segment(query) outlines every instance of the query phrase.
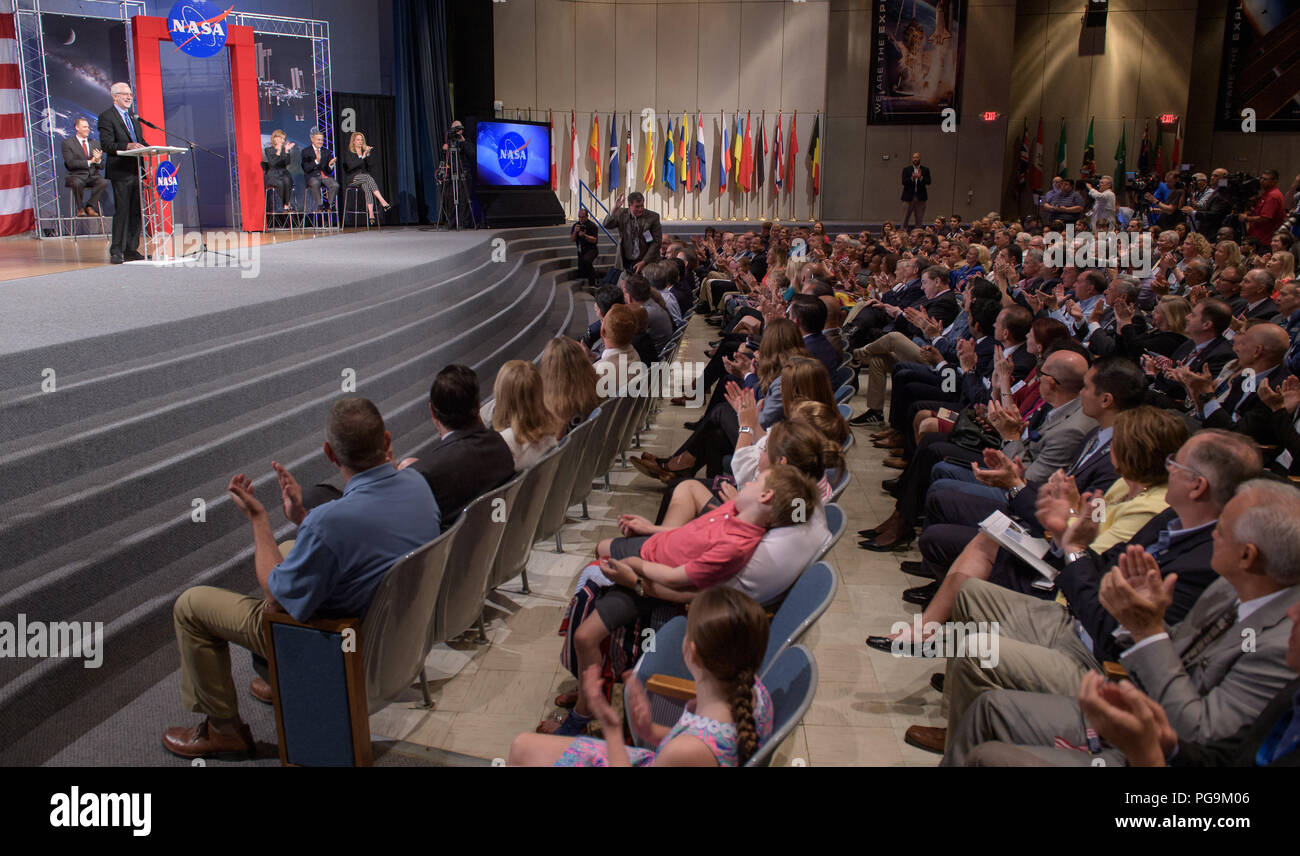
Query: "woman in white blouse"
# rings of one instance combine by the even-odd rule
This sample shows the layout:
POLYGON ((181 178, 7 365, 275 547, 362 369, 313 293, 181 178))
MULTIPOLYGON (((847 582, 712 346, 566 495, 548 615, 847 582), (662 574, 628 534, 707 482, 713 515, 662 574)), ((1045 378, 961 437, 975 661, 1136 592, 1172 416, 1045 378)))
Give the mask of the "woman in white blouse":
POLYGON ((513 454, 517 472, 526 469, 557 445, 555 420, 545 402, 540 372, 533 363, 521 360, 511 360, 504 365, 497 374, 494 386, 493 428, 500 432, 513 454))

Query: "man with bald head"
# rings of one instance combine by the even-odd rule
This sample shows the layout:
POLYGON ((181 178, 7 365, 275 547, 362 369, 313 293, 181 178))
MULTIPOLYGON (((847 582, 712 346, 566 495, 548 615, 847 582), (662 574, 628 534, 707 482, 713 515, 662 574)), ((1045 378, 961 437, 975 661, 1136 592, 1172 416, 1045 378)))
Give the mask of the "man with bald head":
MULTIPOLYGON (((1204 742, 1228 738, 1253 721, 1294 675, 1287 666, 1288 641, 1293 625, 1287 614, 1300 600, 1300 492, 1288 484, 1259 479, 1245 482, 1225 507, 1215 526, 1210 567, 1219 577, 1206 588, 1181 622, 1166 622, 1164 617, 1178 580, 1162 576, 1157 558, 1134 544, 1101 579, 1098 594, 1101 605, 1126 632, 1127 642, 1119 661, 1131 679, 1159 704, 1180 740, 1204 742)), ((1007 763, 988 741, 1015 745, 1039 760, 1027 762, 1088 767, 1098 757, 1107 766, 1123 765, 1126 759, 1117 749, 1100 747, 1090 751, 1076 692, 1027 692, 1010 688, 981 693, 963 714, 945 750, 944 765, 1007 763)))
POLYGON ((142 126, 132 110, 133 94, 129 83, 119 82, 113 84, 110 91, 114 104, 98 116, 98 131, 101 145, 106 156, 105 177, 112 183, 114 198, 114 211, 110 249, 110 262, 116 264, 145 258, 137 250, 141 229, 139 158, 119 155, 119 151, 132 150, 144 147, 142 126))
POLYGON ((905 231, 908 227, 908 221, 911 216, 915 227, 923 227, 925 209, 928 198, 928 186, 931 182, 930 170, 921 164, 921 154, 917 152, 912 154, 911 163, 903 168, 901 176, 902 190, 901 200, 906 204, 901 227, 905 231))
POLYGON ((1273 426, 1272 411, 1258 396, 1256 391, 1260 382, 1266 379, 1275 387, 1281 384, 1285 372, 1279 368, 1289 348, 1290 340, 1285 330, 1276 324, 1254 322, 1234 338, 1232 344, 1238 367, 1234 377, 1216 386, 1207 366, 1199 374, 1184 366, 1175 368, 1175 376, 1187 391, 1189 401, 1195 405, 1192 428, 1207 427, 1227 429, 1248 435, 1261 445, 1277 445, 1280 441, 1273 426))

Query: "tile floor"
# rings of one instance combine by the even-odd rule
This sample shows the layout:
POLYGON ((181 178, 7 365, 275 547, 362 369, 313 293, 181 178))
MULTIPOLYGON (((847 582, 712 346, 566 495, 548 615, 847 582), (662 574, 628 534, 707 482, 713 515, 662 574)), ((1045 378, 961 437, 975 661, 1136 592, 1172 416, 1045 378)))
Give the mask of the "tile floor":
MULTIPOLYGON (((502 763, 515 735, 561 713, 551 702, 556 692, 575 688, 577 682, 560 666, 557 627, 580 572, 592 558, 597 541, 618 535, 614 522, 618 513, 638 513, 653 518, 659 505, 659 485, 616 462, 610 476, 612 492, 596 489, 589 498, 590 521, 571 519, 563 531, 565 553, 553 553, 553 543, 538 543, 527 570, 532 594, 522 596, 516 579, 490 595, 486 644, 465 640, 437 647, 427 662, 435 710, 420 709, 416 691, 370 718, 373 735, 502 763)), ((839 573, 840 585, 831 607, 800 641, 815 654, 820 681, 811 710, 775 755, 774 764, 818 766, 935 766, 939 757, 903 743, 909 724, 944 725, 940 695, 929 687, 929 678, 943 663, 895 658, 864 646, 867 634, 887 632, 894 621, 909 620, 919 608, 901 602, 902 589, 926 582, 899 571, 899 560, 920 558, 916 553, 877 554, 858 549, 856 530, 877 524, 892 511, 892 501, 878 486, 897 472, 882 467, 883 453, 869 446, 869 430, 859 428, 848 460, 853 480, 839 501, 848 514, 847 532, 827 558, 839 573)), ((697 417, 698 411, 665 406, 642 447, 666 455, 688 435, 681 423, 697 417)), ((697 316, 690 324, 678 359, 698 359, 715 330, 697 316)), ((856 413, 862 409, 861 399, 851 402, 856 413)))

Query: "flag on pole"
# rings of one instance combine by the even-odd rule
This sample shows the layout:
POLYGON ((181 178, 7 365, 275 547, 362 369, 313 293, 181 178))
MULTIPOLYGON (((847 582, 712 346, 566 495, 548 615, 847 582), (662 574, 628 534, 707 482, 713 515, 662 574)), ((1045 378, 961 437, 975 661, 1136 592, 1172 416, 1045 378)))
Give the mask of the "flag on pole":
POLYGON ((1157 133, 1155 145, 1154 164, 1156 173, 1163 179, 1166 168, 1164 156, 1163 127, 1162 123, 1157 121, 1157 133))
POLYGON ((664 149, 663 182, 670 192, 676 192, 676 170, 673 156, 674 152, 673 132, 670 117, 668 124, 664 149))
POLYGON ((764 183, 766 145, 765 128, 765 115, 761 115, 757 133, 757 138, 754 145, 755 151, 755 184, 760 191, 764 183))
POLYGON ((555 155, 556 141, 554 129, 553 112, 548 110, 549 135, 550 147, 550 183, 553 191, 558 190, 558 175, 555 155))
POLYGON ((684 116, 686 128, 686 160, 687 164, 686 169, 687 180, 685 186, 687 192, 695 188, 697 171, 692 138, 695 129, 693 124, 689 122, 689 116, 684 116))
POLYGON ((820 113, 815 119, 814 126, 810 140, 810 155, 812 170, 812 188, 814 196, 818 195, 820 190, 820 164, 821 160, 820 143, 820 113))
POLYGON ((611 114, 610 124, 609 143, 610 156, 607 189, 612 192, 617 189, 620 184, 620 156, 617 132, 617 121, 616 114, 611 114))
POLYGON ((1142 178, 1147 176, 1151 168, 1151 159, 1149 133, 1149 123, 1144 123, 1144 128, 1141 140, 1138 161, 1138 172, 1142 178))
POLYGON ((741 145, 742 153, 739 175, 739 182, 746 194, 752 190, 752 176, 754 166, 752 140, 750 132, 750 126, 752 114, 747 114, 744 126, 743 140, 741 145))
POLYGON ((1026 185, 1028 178, 1030 162, 1029 155, 1029 134, 1027 124, 1027 118, 1023 122, 1022 136, 1017 157, 1017 184, 1022 190, 1026 185))
POLYGON ((703 140, 704 132, 702 114, 698 114, 698 123, 695 144, 696 165, 695 170, 695 189, 698 193, 707 187, 707 151, 703 140))
POLYGON ((776 126, 776 136, 773 154, 774 184, 775 189, 779 192, 782 187, 785 175, 784 171, 782 135, 782 115, 779 111, 776 126))
POLYGON ((577 200, 577 114, 569 110, 569 198, 577 200))
POLYGON ((728 174, 733 172, 731 162, 731 156, 728 139, 727 124, 725 120, 725 115, 720 116, 720 126, 722 135, 721 144, 720 183, 720 192, 726 191, 728 182, 728 174))
POLYGON ((1180 169, 1181 120, 1179 120, 1174 132, 1174 140, 1173 144, 1170 168, 1176 170, 1180 169))
POLYGON ((1087 177, 1091 177, 1096 173, 1094 134, 1095 117, 1090 119, 1084 146, 1081 174, 1087 177))
POLYGON ((1122 193, 1125 187, 1126 175, 1126 124, 1122 119, 1121 128, 1121 137, 1115 152, 1116 165, 1112 188, 1117 195, 1122 193))
POLYGON ((595 169, 595 180, 592 185, 593 192, 599 191, 602 178, 602 168, 601 145, 598 114, 593 113, 593 117, 588 148, 588 155, 592 161, 595 169))
POLYGON ((792 118, 791 130, 789 137, 789 148, 788 163, 786 169, 786 178, 785 191, 788 195, 792 190, 795 183, 794 172, 795 157, 799 149, 798 145, 797 130, 797 109, 792 118))
POLYGON ((626 192, 631 193, 635 188, 635 177, 637 173, 636 141, 636 135, 633 130, 633 121, 632 114, 629 114, 626 141, 626 153, 627 173, 626 192))
POLYGON ((735 129, 733 135, 733 143, 732 162, 734 170, 734 184, 743 187, 746 183, 743 177, 742 162, 744 132, 741 119, 737 111, 735 129))
POLYGON ((1038 120, 1036 140, 1028 177, 1031 190, 1040 190, 1043 185, 1043 158, 1044 130, 1042 116, 1038 120))
POLYGON ((690 121, 683 112, 681 118, 681 124, 677 125, 677 176, 681 181, 681 189, 685 190, 690 184, 690 162, 686 157, 686 122, 690 121))
POLYGON ((643 172, 644 186, 646 190, 652 190, 656 180, 656 169, 657 153, 655 149, 654 137, 655 123, 651 122, 646 130, 645 164, 643 172))
POLYGON ((1066 125, 1065 119, 1062 118, 1060 131, 1056 155, 1056 163, 1054 169, 1054 176, 1065 176, 1068 172, 1067 158, 1068 160, 1067 148, 1066 125))

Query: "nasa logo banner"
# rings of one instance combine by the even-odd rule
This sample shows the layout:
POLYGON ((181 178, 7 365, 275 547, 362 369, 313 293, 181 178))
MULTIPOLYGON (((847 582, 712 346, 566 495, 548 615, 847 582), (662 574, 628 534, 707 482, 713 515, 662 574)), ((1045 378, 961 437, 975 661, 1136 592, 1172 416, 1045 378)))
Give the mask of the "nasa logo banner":
POLYGON ((179 185, 177 175, 177 167, 173 162, 165 161, 158 166, 155 177, 155 182, 158 195, 163 201, 171 201, 177 196, 179 185))
POLYGON ((500 167, 504 175, 511 177, 516 177, 522 174, 527 165, 527 144, 520 134, 513 132, 508 132, 502 136, 498 144, 497 154, 500 167))
POLYGON ((208 0, 179 0, 172 7, 168 17, 170 36, 177 50, 198 58, 212 57, 226 45, 228 26, 225 19, 233 10, 233 6, 224 10, 208 0))

